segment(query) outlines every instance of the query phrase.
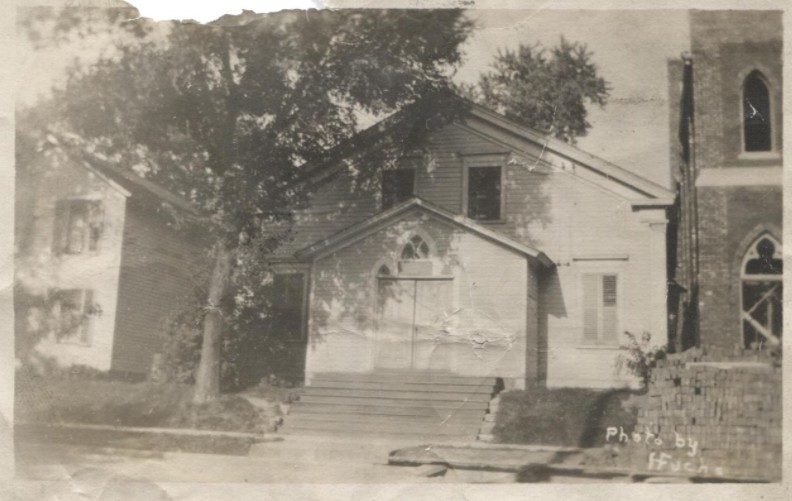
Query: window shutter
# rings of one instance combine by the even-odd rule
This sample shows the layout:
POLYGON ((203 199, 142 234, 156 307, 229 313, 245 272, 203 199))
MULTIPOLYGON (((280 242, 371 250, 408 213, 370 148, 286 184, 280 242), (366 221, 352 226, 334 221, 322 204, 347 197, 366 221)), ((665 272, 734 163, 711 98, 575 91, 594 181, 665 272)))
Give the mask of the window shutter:
POLYGON ((614 343, 618 340, 617 325, 617 277, 614 275, 603 275, 602 280, 602 340, 606 342, 614 343))
POLYGON ((599 292, 598 275, 583 275, 583 341, 587 343, 596 343, 598 339, 598 314, 599 292))
POLYGON ((89 250, 94 251, 98 249, 98 245, 102 234, 103 226, 103 217, 104 219, 103 209, 101 201, 89 201, 88 214, 89 237, 88 246, 89 250))
POLYGON ((56 255, 60 255, 66 251, 66 239, 68 231, 69 217, 69 201, 65 200, 56 201, 55 208, 55 214, 53 226, 53 241, 52 252, 56 255))

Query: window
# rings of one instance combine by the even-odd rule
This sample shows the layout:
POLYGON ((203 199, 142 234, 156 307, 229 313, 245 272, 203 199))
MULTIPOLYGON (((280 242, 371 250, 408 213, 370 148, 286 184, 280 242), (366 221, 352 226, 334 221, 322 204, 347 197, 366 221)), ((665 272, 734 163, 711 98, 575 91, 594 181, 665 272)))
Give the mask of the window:
POLYGON ((769 235, 763 235, 750 247, 743 259, 741 274, 741 318, 743 338, 743 345, 747 348, 760 348, 767 343, 775 345, 779 343, 782 335, 782 321, 783 287, 782 282, 783 264, 780 244, 769 235))
POLYGON ((304 273, 279 273, 274 276, 274 290, 272 324, 275 333, 285 340, 297 341, 303 339, 303 324, 305 289, 304 273))
POLYGON ((53 244, 53 251, 56 255, 65 254, 78 254, 97 250, 103 227, 103 218, 101 202, 96 200, 61 200, 56 203, 53 244))
POLYGON ((583 342, 587 344, 618 344, 618 304, 617 275, 611 274, 584 274, 583 279, 583 342))
POLYGON ((95 316, 101 315, 101 309, 94 301, 94 295, 92 290, 80 289, 52 290, 52 310, 55 327, 56 340, 60 343, 70 343, 86 345, 90 345, 91 339, 92 321, 95 316))
POLYGON ((487 166, 485 167, 468 167, 467 172, 467 214, 469 218, 482 221, 492 221, 501 219, 501 166, 487 166))
POLYGON ((413 235, 410 239, 403 247, 399 264, 399 273, 405 275, 431 275, 433 267, 430 258, 430 248, 426 241, 419 235, 413 235))
POLYGON ((392 207, 411 198, 414 194, 415 169, 409 168, 400 168, 398 169, 382 171, 382 209, 384 210, 392 207))
POLYGON ((770 151, 772 147, 770 98, 768 88, 761 73, 755 70, 747 76, 743 85, 743 116, 744 148, 746 152, 753 152, 770 151))

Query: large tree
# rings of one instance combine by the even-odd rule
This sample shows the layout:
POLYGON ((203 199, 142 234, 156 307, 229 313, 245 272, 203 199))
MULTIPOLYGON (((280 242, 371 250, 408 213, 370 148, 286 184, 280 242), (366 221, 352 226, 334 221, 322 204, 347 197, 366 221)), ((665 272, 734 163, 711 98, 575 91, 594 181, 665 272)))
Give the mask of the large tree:
MULTIPOLYGON (((114 14, 104 20, 129 36, 117 38, 117 47, 90 64, 72 68, 65 85, 28 114, 32 136, 42 137, 54 130, 80 147, 156 181, 190 199, 204 217, 213 237, 213 269, 207 290, 200 361, 196 376, 195 402, 212 400, 219 392, 220 345, 223 328, 223 299, 245 245, 258 241, 262 218, 285 205, 294 193, 280 188, 299 174, 299 166, 319 162, 330 148, 343 143, 356 133, 360 115, 384 116, 449 88, 449 78, 461 59, 460 47, 473 27, 458 10, 418 11, 328 11, 286 12, 274 15, 227 16, 209 25, 186 23, 154 24, 114 14)), ((79 11, 68 10, 55 17, 54 32, 67 32, 72 26, 87 34, 105 32, 85 22, 79 11)), ((27 22, 32 34, 41 34, 42 22, 52 22, 48 11, 38 11, 27 22)), ((412 133, 398 135, 404 144, 389 144, 390 149, 411 148, 412 133)))
POLYGON ((486 105, 504 114, 514 121, 552 135, 567 142, 574 143, 577 137, 584 136, 591 126, 587 119, 587 105, 605 105, 609 94, 609 85, 598 73, 597 67, 591 60, 592 55, 583 44, 568 41, 562 37, 559 44, 548 50, 539 44, 531 45, 520 44, 517 50, 499 50, 489 72, 482 73, 477 88, 467 88, 486 105))

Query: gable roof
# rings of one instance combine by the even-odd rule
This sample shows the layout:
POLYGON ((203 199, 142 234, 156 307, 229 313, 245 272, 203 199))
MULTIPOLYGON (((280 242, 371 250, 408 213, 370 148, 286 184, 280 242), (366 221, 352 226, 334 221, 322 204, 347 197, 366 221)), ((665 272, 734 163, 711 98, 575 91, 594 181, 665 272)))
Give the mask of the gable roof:
MULTIPOLYGON (((674 198, 673 192, 641 176, 565 142, 516 123, 501 114, 457 95, 458 101, 462 103, 465 117, 481 120, 498 130, 524 141, 540 146, 543 152, 550 152, 587 169, 596 175, 589 180, 607 189, 610 182, 629 188, 637 196, 626 198, 633 207, 669 206, 673 204, 674 198)), ((341 170, 344 166, 341 160, 352 154, 364 154, 374 148, 391 132, 410 118, 410 110, 415 110, 421 103, 415 103, 358 134, 354 137, 329 151, 324 161, 304 166, 305 173, 296 180, 297 184, 310 181, 318 182, 341 170)), ((476 126, 462 120, 461 125, 472 128, 476 126)), ((514 153, 525 154, 521 150, 514 153)))
POLYGON ((488 229, 470 219, 443 209, 418 197, 414 197, 408 200, 314 243, 296 252, 294 256, 301 260, 320 258, 338 249, 343 248, 379 230, 413 212, 420 211, 464 229, 485 239, 537 261, 547 268, 555 266, 547 255, 542 252, 515 241, 503 235, 488 229))
POLYGON ((194 206, 185 198, 170 191, 158 184, 143 178, 130 170, 119 168, 109 160, 105 159, 63 142, 56 142, 57 146, 63 149, 69 158, 73 159, 77 165, 92 171, 111 186, 121 191, 125 196, 132 197, 141 201, 155 201, 164 202, 175 208, 181 212, 194 217, 199 217, 198 213, 194 206))

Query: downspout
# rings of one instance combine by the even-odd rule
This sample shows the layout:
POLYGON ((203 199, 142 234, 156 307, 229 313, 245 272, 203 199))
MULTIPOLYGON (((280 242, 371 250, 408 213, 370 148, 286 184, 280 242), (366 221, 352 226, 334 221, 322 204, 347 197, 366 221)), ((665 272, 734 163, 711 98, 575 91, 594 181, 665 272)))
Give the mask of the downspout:
POLYGON ((697 191, 696 183, 697 173, 696 161, 695 114, 693 60, 691 54, 685 53, 682 57, 684 62, 683 79, 683 109, 687 139, 685 164, 686 170, 685 174, 686 194, 687 229, 688 277, 687 283, 689 292, 689 310, 694 316, 692 323, 693 345, 699 345, 698 294, 699 262, 698 235, 697 191))

